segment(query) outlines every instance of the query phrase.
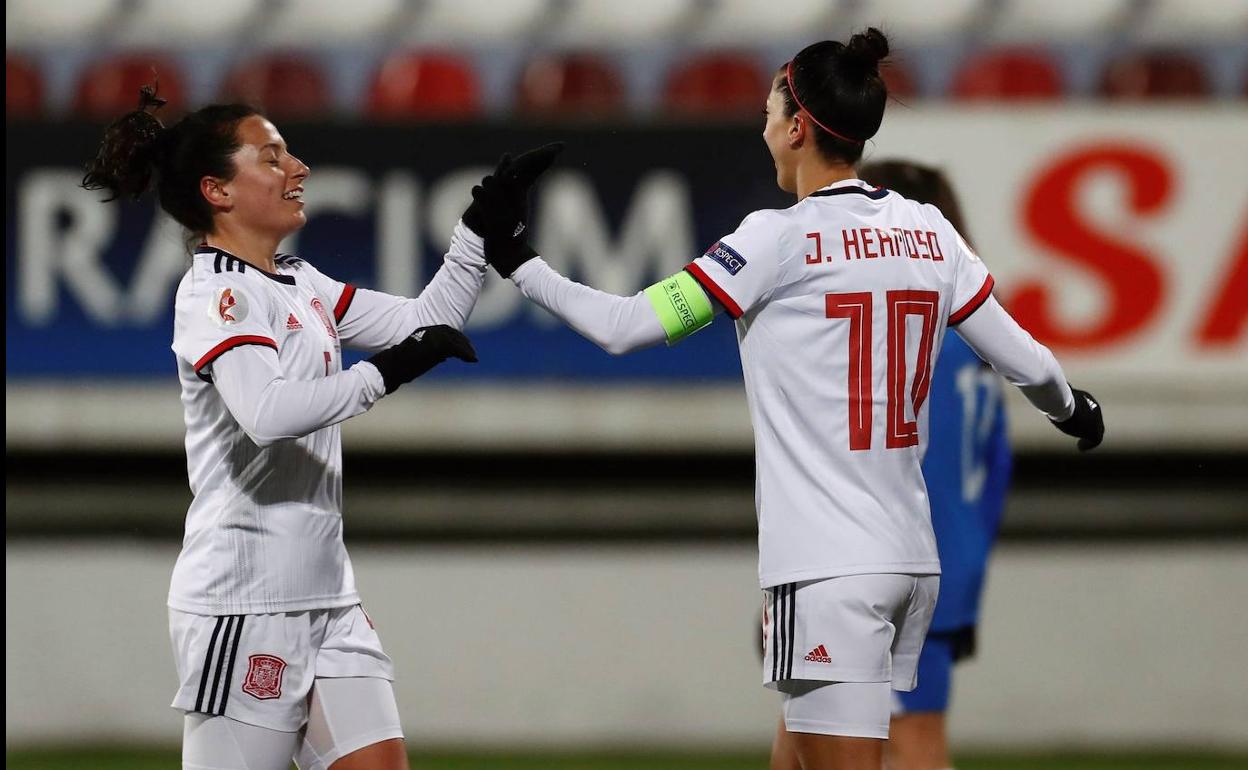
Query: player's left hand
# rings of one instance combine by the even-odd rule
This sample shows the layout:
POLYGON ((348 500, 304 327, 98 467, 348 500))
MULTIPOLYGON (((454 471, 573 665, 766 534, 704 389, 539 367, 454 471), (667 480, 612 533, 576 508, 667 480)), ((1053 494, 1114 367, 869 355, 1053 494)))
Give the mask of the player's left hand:
POLYGON ((514 158, 505 154, 493 173, 487 176, 472 190, 473 202, 463 216, 464 223, 485 240, 486 259, 503 277, 507 277, 524 262, 537 255, 527 243, 530 194, 536 181, 552 164, 564 147, 563 143, 555 142, 526 152, 514 158))
POLYGON ((1063 421, 1053 421, 1054 426, 1066 434, 1080 438, 1077 444, 1079 451, 1088 451, 1100 445, 1103 439, 1105 429, 1102 410, 1099 403, 1090 393, 1072 387, 1075 404, 1075 410, 1071 417, 1063 421))

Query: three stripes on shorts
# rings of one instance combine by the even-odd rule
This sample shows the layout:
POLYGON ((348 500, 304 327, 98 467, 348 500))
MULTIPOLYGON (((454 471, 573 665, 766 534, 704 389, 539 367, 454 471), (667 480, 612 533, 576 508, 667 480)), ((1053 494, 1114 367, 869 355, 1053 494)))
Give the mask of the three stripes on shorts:
POLYGON ((194 712, 207 714, 224 715, 234 670, 244 619, 243 615, 218 616, 216 622, 205 658, 194 712))
POLYGON ((771 681, 781 681, 792 677, 794 653, 795 619, 795 595, 797 583, 778 585, 771 589, 772 642, 771 647, 771 681))

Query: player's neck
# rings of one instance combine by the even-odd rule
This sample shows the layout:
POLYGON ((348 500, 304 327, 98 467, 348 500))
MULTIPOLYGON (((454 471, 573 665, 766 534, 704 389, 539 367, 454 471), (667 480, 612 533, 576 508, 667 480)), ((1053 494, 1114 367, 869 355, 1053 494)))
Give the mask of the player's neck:
POLYGON ((796 187, 797 197, 799 201, 822 188, 840 181, 857 178, 853 167, 845 165, 830 165, 817 158, 812 158, 807 162, 800 164, 796 171, 796 187))
POLYGON ((220 228, 218 232, 206 235, 206 241, 209 245, 227 252, 252 266, 269 273, 276 273, 275 255, 280 239, 256 235, 251 233, 246 234, 233 232, 226 228, 220 228))

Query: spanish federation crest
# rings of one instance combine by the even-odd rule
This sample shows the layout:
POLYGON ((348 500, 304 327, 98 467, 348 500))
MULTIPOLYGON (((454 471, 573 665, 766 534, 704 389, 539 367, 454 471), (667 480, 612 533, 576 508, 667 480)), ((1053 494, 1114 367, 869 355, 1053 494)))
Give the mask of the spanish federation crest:
POLYGON ((282 676, 287 664, 279 657, 263 654, 249 656, 249 668, 241 689, 246 693, 260 700, 279 698, 281 694, 282 676))

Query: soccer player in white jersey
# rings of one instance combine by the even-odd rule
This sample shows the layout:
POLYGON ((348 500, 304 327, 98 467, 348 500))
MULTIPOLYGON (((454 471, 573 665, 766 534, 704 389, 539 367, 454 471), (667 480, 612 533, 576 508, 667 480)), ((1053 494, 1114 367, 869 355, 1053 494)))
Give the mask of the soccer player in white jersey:
POLYGON ((789 209, 756 211, 683 270, 629 298, 610 295, 568 280, 549 267, 525 242, 525 214, 493 179, 474 188, 474 200, 484 205, 485 258, 527 296, 613 355, 682 339, 725 311, 735 320, 756 446, 760 579, 766 601, 764 682, 782 693, 783 714, 771 755, 773 770, 879 770, 889 726, 891 691, 914 688, 916 663, 937 595, 939 564, 920 467, 926 430, 925 396, 945 327, 955 327, 973 348, 1061 429, 1080 438, 1080 449, 1093 448, 1104 434, 1099 407, 1088 394, 1070 388, 1054 356, 1022 330, 991 296, 992 280, 983 264, 936 209, 863 183, 853 173, 865 141, 878 132, 887 95, 877 68, 889 49, 884 35, 872 28, 844 43, 827 41, 809 46, 778 72, 766 102, 765 141, 775 161, 778 185, 799 198, 789 209))
MULTIPOLYGON (((361 603, 342 538, 341 421, 367 411, 381 398, 452 356, 472 363, 476 356, 462 329, 486 276, 478 203, 471 206, 455 229, 445 262, 418 299, 397 298, 335 281, 297 257, 276 253, 279 241, 305 224, 302 196, 310 169, 291 153, 274 124, 242 104, 205 106, 167 129, 151 112, 164 103, 145 87, 138 108, 109 126, 96 159, 88 167, 83 186, 137 198, 154 184, 162 208, 201 242, 176 293, 173 347, 182 388, 189 478, 193 496, 168 598, 171 634, 180 685, 172 706, 184 711, 183 768, 226 770, 288 770, 292 759, 304 770, 401 770, 408 767, 393 689, 392 666, 361 603), (373 357, 342 370, 343 346, 374 352, 373 357)), ((500 162, 491 186, 520 199, 554 155, 545 149, 500 162)))

